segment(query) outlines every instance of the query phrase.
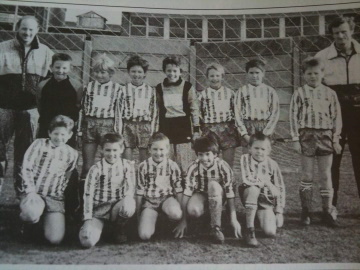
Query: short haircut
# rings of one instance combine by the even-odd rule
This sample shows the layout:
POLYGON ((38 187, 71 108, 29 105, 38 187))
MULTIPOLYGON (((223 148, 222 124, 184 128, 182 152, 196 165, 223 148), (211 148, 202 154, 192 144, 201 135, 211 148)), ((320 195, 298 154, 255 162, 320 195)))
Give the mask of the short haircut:
POLYGON ((258 68, 264 72, 265 72, 265 68, 266 64, 263 60, 259 59, 253 59, 249 61, 248 61, 245 66, 246 71, 247 73, 250 69, 251 68, 258 68))
POLYGON ((163 141, 167 143, 170 147, 170 141, 168 137, 162 133, 161 132, 157 132, 153 134, 150 139, 149 146, 150 148, 152 144, 159 141, 163 141))
POLYGON ((19 30, 20 26, 22 22, 22 21, 31 19, 35 21, 36 22, 38 27, 40 26, 39 21, 35 16, 27 15, 25 16, 24 16, 18 20, 18 22, 16 24, 16 29, 19 30))
POLYGON ((134 55, 129 58, 127 62, 127 71, 131 71, 129 70, 134 66, 138 66, 142 67, 142 68, 145 74, 147 72, 149 65, 148 61, 143 58, 142 57, 138 55, 134 55))
POLYGON ((166 68, 166 66, 170 64, 173 65, 177 66, 181 69, 179 70, 182 71, 181 66, 181 61, 180 57, 176 56, 168 56, 170 57, 166 57, 163 61, 162 68, 163 68, 163 72, 165 72, 166 68))
POLYGON ((52 56, 52 61, 51 65, 54 65, 56 61, 65 61, 72 62, 72 57, 70 55, 63 53, 57 53, 52 56))
POLYGON ((92 64, 93 71, 101 71, 99 70, 108 71, 112 76, 115 72, 115 65, 114 61, 109 58, 106 54, 101 54, 95 58, 93 65, 92 64))
POLYGON ((345 23, 348 23, 350 30, 352 30, 353 31, 355 27, 354 18, 352 17, 337 16, 336 18, 332 20, 328 26, 328 29, 331 34, 333 34, 333 28, 336 28, 345 23))
POLYGON ((271 140, 269 136, 265 135, 264 134, 260 132, 256 132, 256 133, 250 136, 249 144, 250 148, 254 143, 256 141, 268 141, 271 148, 271 140))
POLYGON ((70 134, 70 132, 72 132, 74 125, 74 121, 70 118, 66 116, 62 115, 57 115, 59 116, 55 116, 51 121, 48 128, 49 132, 52 132, 55 128, 62 127, 66 128, 70 134))
POLYGON ((198 138, 200 139, 195 140, 194 145, 194 149, 197 156, 200 151, 202 153, 207 152, 211 152, 216 155, 218 155, 219 151, 219 146, 217 142, 211 138, 206 136, 202 137, 198 138))
POLYGON ((103 136, 100 143, 101 148, 103 148, 104 147, 106 143, 117 143, 122 147, 124 143, 124 139, 121 135, 113 133, 108 133, 103 136))
POLYGON ((315 67, 320 67, 323 72, 325 67, 323 62, 320 58, 314 57, 309 57, 305 59, 302 64, 302 70, 304 74, 308 68, 315 67))
POLYGON ((206 68, 206 78, 208 75, 209 71, 213 69, 214 70, 218 71, 219 72, 224 76, 225 72, 224 67, 221 65, 217 63, 213 63, 209 64, 206 68))

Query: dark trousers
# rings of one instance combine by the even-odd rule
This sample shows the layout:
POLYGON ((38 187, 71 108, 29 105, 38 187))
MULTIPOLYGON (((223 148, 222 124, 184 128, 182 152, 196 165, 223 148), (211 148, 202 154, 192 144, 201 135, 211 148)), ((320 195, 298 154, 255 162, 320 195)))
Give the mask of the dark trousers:
POLYGON ((352 163, 354 171, 355 178, 357 185, 359 197, 360 197, 360 104, 356 106, 347 102, 341 102, 340 95, 339 97, 341 106, 343 126, 341 136, 340 144, 342 147, 342 151, 340 155, 334 154, 332 168, 332 182, 334 190, 333 205, 336 206, 338 198, 337 194, 339 189, 340 171, 340 166, 345 144, 348 143, 352 159, 352 163))

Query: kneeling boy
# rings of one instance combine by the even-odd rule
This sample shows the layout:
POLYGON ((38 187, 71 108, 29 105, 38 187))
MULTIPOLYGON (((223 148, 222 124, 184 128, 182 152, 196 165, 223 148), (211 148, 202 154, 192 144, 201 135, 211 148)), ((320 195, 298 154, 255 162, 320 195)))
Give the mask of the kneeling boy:
POLYGON ((78 152, 65 143, 71 138, 74 125, 74 121, 65 116, 59 115, 54 118, 50 123, 49 128, 49 139, 36 139, 25 153, 21 174, 22 178, 22 193, 20 203, 20 217, 24 222, 32 224, 37 223, 43 216, 45 238, 52 244, 59 244, 63 239, 65 232, 65 220, 64 191, 67 185, 71 171, 75 168, 78 156, 78 152))
POLYGON ((84 204, 84 223, 79 234, 80 242, 83 247, 88 248, 95 246, 99 240, 104 226, 105 221, 110 221, 115 223, 115 241, 118 243, 126 242, 127 237, 124 231, 124 226, 127 221, 135 212, 135 203, 134 196, 135 178, 134 167, 131 161, 121 158, 124 148, 124 140, 119 134, 105 134, 101 143, 103 158, 98 162, 92 166, 85 181, 84 204))
POLYGON ((225 195, 229 206, 230 216, 230 222, 234 230, 235 235, 237 238, 241 237, 241 227, 237 219, 235 210, 234 201, 235 194, 233 188, 234 177, 233 172, 227 163, 223 160, 217 157, 219 152, 219 148, 217 143, 207 137, 203 137, 195 141, 194 149, 198 157, 189 167, 185 181, 185 186, 181 205, 184 214, 181 221, 174 231, 176 237, 182 238, 187 227, 187 216, 198 218, 204 214, 206 206, 209 208, 211 221, 210 224, 212 229, 211 234, 216 243, 224 243, 224 236, 221 230, 221 218, 223 206, 223 199, 225 195))

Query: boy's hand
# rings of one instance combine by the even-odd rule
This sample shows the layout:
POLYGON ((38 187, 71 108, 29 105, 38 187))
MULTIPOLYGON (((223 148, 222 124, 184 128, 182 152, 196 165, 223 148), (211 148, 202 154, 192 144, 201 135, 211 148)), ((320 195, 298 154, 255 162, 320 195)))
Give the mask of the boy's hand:
POLYGON ((177 225, 173 231, 174 233, 174 237, 177 238, 183 238, 184 235, 187 228, 187 221, 185 220, 181 220, 179 224, 177 225))
POLYGON ((301 145, 299 141, 293 141, 292 143, 293 145, 292 144, 293 149, 298 153, 301 154, 301 145))
POLYGON ((241 226, 237 219, 235 218, 230 220, 231 226, 232 226, 234 230, 234 234, 236 238, 242 238, 241 230, 241 226))
POLYGON ((247 134, 242 137, 245 139, 245 140, 247 144, 249 144, 250 138, 251 137, 247 134))
POLYGON ((276 225, 279 229, 280 228, 283 226, 284 221, 283 214, 281 213, 276 213, 276 225))
POLYGON ((200 132, 194 132, 192 138, 192 142, 196 142, 194 141, 198 139, 201 137, 200 132))
POLYGON ((124 200, 123 206, 121 207, 120 212, 125 214, 130 217, 135 213, 136 209, 136 205, 135 200, 131 197, 125 197, 124 200), (126 209, 125 206, 125 205, 127 205, 126 209))
POLYGON ((265 184, 269 189, 271 193, 274 197, 276 197, 280 196, 280 191, 275 185, 270 182, 266 183, 265 184))
POLYGON ((341 154, 342 148, 340 144, 338 143, 340 142, 333 142, 333 148, 335 152, 337 155, 341 154))

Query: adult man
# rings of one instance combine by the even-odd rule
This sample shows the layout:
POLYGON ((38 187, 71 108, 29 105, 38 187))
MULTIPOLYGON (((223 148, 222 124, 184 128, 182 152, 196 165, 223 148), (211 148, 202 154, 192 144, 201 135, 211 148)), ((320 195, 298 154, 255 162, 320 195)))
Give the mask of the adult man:
POLYGON ((36 135, 39 113, 38 115, 36 100, 37 90, 37 86, 40 80, 47 75, 51 62, 52 52, 47 46, 40 43, 37 37, 39 26, 35 17, 31 16, 24 16, 17 24, 17 33, 16 38, 11 40, 0 43, 0 188, 4 179, 7 163, 6 152, 9 141, 15 131, 14 152, 14 184, 16 193, 18 196, 21 189, 20 167, 22 163, 25 152, 33 141, 36 135))
POLYGON ((338 17, 331 22, 329 26, 330 32, 335 40, 330 46, 319 52, 316 56, 322 59, 325 65, 325 72, 324 83, 336 91, 340 102, 341 108, 343 125, 340 143, 342 147, 342 151, 340 155, 334 155, 332 167, 332 179, 334 191, 333 204, 334 208, 333 215, 336 218, 337 193, 339 188, 339 170, 344 147, 347 140, 352 158, 353 167, 358 189, 360 197, 360 44, 352 38, 353 31, 355 26, 352 18, 338 17))

